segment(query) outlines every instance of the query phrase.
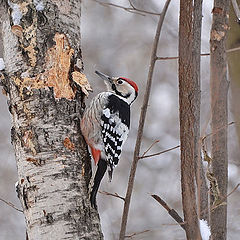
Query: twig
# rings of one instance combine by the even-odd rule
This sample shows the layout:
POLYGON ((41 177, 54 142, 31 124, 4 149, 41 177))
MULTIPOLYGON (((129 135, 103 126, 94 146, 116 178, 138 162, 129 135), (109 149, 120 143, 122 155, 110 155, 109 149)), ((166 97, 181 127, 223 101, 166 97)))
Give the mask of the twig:
POLYGON ((19 209, 12 203, 5 200, 1 198, 0 197, 0 201, 4 202, 4 203, 18 211, 23 213, 23 210, 19 209))
MULTIPOLYGON (((177 56, 173 57, 157 57, 157 60, 172 60, 179 59, 179 57, 177 56)), ((209 53, 203 53, 199 55, 203 56, 208 56, 211 54, 209 53)))
POLYGON ((225 200, 237 190, 240 185, 240 183, 238 183, 233 189, 230 193, 225 196, 223 196, 219 202, 217 204, 213 205, 212 206, 210 210, 211 211, 215 210, 216 208, 224 204, 224 200, 225 200))
POLYGON ((240 50, 240 47, 235 47, 237 48, 232 48, 225 51, 228 53, 240 50))
MULTIPOLYGON (((153 142, 149 147, 143 154, 141 157, 141 158, 145 156, 151 149, 155 144, 159 142, 159 140, 157 140, 153 142)), ((139 156, 139 158, 140 158, 140 157, 139 156)))
POLYGON ((97 0, 91 0, 94 1, 103 6, 107 6, 119 8, 131 13, 138 14, 142 16, 146 16, 143 14, 155 15, 159 16, 161 14, 157 13, 152 12, 139 9, 133 6, 133 5, 129 0, 129 2, 131 6, 132 7, 126 7, 119 5, 111 3, 102 2, 97 0))
POLYGON ((240 12, 238 4, 236 0, 232 0, 232 4, 236 17, 237 17, 237 21, 240 22, 240 12))
POLYGON ((125 201, 125 198, 116 193, 112 194, 114 193, 110 193, 105 191, 99 191, 99 193, 109 196, 112 196, 120 199, 124 201, 125 201))
POLYGON ((139 232, 128 235, 125 236, 125 238, 131 238, 138 235, 151 231, 149 230, 146 230, 139 232))
POLYGON ((175 210, 170 208, 164 200, 162 199, 157 195, 151 195, 152 197, 166 209, 171 217, 185 230, 185 225, 184 227, 185 222, 183 220, 175 210))
POLYGON ((137 159, 149 158, 155 156, 160 155, 167 152, 171 151, 180 147, 180 145, 173 147, 160 152, 148 155, 144 156, 144 155, 141 156, 137 159))
POLYGON ((124 238, 126 234, 126 229, 129 209, 131 197, 133 189, 134 182, 135 176, 138 160, 143 133, 143 131, 146 115, 148 103, 149 99, 153 73, 156 60, 156 55, 160 34, 165 16, 170 2, 172 0, 167 0, 165 3, 164 7, 161 14, 160 15, 158 24, 153 44, 150 63, 145 93, 140 115, 139 124, 136 142, 134 153, 133 160, 130 173, 128 185, 124 206, 121 225, 119 240, 124 240, 124 238))
POLYGON ((238 183, 232 191, 228 194, 227 194, 226 198, 227 198, 231 195, 237 190, 240 185, 240 183, 238 183))
POLYGON ((160 14, 161 13, 156 13, 144 10, 136 8, 131 1, 132 0, 128 0, 130 5, 131 5, 132 9, 134 9, 136 11, 148 14, 155 15, 159 16, 160 14))
MULTIPOLYGON (((178 56, 173 56, 175 57, 157 57, 156 61, 157 60, 175 60, 179 58, 178 56)), ((235 47, 237 48, 234 48, 226 50, 227 54, 228 53, 234 52, 240 50, 240 47, 235 47)), ((201 56, 210 56, 210 53, 203 53, 201 54, 199 55, 201 56)))
POLYGON ((226 125, 228 126, 223 126, 220 128, 219 128, 215 131, 208 134, 203 137, 202 136, 202 141, 205 141, 205 139, 217 133, 221 130, 233 124, 235 124, 235 122, 231 122, 226 125))

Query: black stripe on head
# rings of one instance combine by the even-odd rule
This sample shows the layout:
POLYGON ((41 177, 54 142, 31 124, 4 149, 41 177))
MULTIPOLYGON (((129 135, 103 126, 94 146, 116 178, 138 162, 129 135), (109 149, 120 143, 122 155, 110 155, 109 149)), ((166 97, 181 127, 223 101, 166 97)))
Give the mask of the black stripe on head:
POLYGON ((127 93, 129 94, 124 95, 116 89, 116 85, 114 84, 112 84, 112 88, 115 92, 117 95, 121 96, 122 97, 127 98, 132 94, 127 93))

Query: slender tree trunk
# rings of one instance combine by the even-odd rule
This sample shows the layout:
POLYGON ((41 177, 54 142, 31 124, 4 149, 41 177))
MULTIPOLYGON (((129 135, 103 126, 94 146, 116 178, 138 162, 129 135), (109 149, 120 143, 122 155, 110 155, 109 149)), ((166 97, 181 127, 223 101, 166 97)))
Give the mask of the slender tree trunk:
MULTIPOLYGON (((216 205, 219 199, 227 194, 228 174, 227 134, 228 114, 228 90, 229 84, 227 80, 227 67, 225 45, 228 28, 229 8, 229 0, 214 0, 213 19, 210 40, 210 50, 211 54, 210 58, 211 72, 211 102, 212 120, 211 125, 213 134, 212 139, 212 167, 213 177, 216 178, 217 183, 211 189, 211 206, 216 205), (218 186, 220 196, 217 195, 215 190, 218 186)), ((212 211, 211 210, 210 219, 212 236, 212 240, 225 240, 227 231, 226 225, 227 223, 227 204, 219 206, 212 211)))
MULTIPOLYGON (((240 51, 236 51, 228 53, 228 61, 229 73, 231 80, 231 97, 232 95, 231 104, 231 110, 234 116, 236 129, 237 129, 237 133, 239 145, 240 147, 240 107, 239 109, 240 96, 239 91, 240 93, 240 77, 239 79, 240 73, 240 51)), ((227 48, 230 49, 240 47, 240 41, 239 43, 240 35, 240 25, 238 21, 238 17, 233 8, 232 4, 230 4, 230 15, 229 24, 230 28, 229 33, 227 39, 227 48)), ((239 7, 240 0, 236 1, 239 7)))
POLYGON ((179 92, 180 130, 181 152, 181 173, 182 199, 183 209, 186 235, 188 240, 200 239, 200 234, 198 222, 195 183, 195 163, 196 151, 198 148, 199 126, 199 118, 198 114, 199 102, 199 79, 194 73, 196 65, 192 65, 193 57, 193 0, 180 0, 180 15, 179 38, 179 92))
POLYGON ((198 214, 200 219, 204 219, 208 221, 208 189, 206 181, 205 175, 201 158, 201 152, 200 129, 200 117, 201 95, 201 84, 200 71, 201 55, 200 57, 201 51, 201 40, 202 18, 202 0, 194 0, 193 19, 193 62, 192 60, 193 67, 193 81, 195 85, 194 88, 194 108, 195 114, 194 112, 195 120, 194 129, 195 135, 194 133, 195 140, 194 144, 195 150, 194 148, 195 162, 195 173, 197 186, 199 209, 198 214))
POLYGON ((58 239, 103 239, 100 226, 98 213, 90 207, 88 192, 88 186, 91 175, 91 164, 86 145, 80 132, 79 118, 84 106, 83 102, 84 96, 78 84, 82 77, 82 59, 80 45, 80 17, 81 1, 75 0, 64 1, 50 0, 15 0, 10 2, 10 8, 3 23, 4 58, 6 67, 2 81, 9 100, 9 108, 13 121, 13 126, 11 132, 12 140, 15 150, 18 172, 18 193, 24 212, 28 237, 29 240, 58 239))

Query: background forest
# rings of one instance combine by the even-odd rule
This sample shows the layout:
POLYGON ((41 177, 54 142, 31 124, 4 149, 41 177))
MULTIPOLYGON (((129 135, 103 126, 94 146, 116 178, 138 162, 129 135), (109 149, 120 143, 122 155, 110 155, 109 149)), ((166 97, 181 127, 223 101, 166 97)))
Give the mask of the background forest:
MULTIPOLYGON (((132 108, 132 118, 130 135, 124 147, 120 163, 114 174, 113 180, 110 184, 106 176, 99 190, 118 194, 122 197, 125 193, 127 185, 137 131, 139 116, 143 95, 142 90, 145 86, 150 58, 151 49, 158 18, 151 15, 144 16, 128 12, 122 9, 108 6, 103 6, 92 0, 83 0, 82 5, 82 17, 81 21, 82 41, 82 50, 85 73, 94 90, 86 101, 87 105, 93 96, 106 88, 103 83, 93 72, 97 70, 113 76, 123 76, 134 80, 139 86, 139 96, 132 108)), ((170 217, 167 212, 149 195, 156 194, 160 196, 182 216, 180 169, 180 153, 179 148, 155 157, 140 160, 137 171, 128 223, 128 233, 147 231, 132 239, 171 239, 178 240, 185 239, 185 233, 170 217)), ((142 145, 142 151, 146 150, 154 141, 159 140, 151 150, 151 154, 179 145, 178 80, 178 65, 177 60, 165 60, 157 61, 153 78, 153 85, 149 104, 142 145)), ((0 104, 1 108, 0 125, 0 198, 10 201, 17 207, 21 207, 15 191, 15 183, 17 179, 17 174, 14 154, 10 139, 11 119, 7 106, 5 96, 0 93, 0 104)), ((123 203, 120 199, 102 194, 98 194, 98 200, 102 229, 106 240, 118 239, 119 229, 121 221, 123 203)), ((179 1, 172 0, 165 18, 158 49, 158 56, 178 56, 178 37, 179 1)), ((24 215, 0 201, 0 240, 23 240, 25 235, 24 215)), ((235 125, 230 125, 228 132, 229 170, 229 192, 239 183, 240 172, 239 167, 239 145, 235 125)), ((210 60, 209 56, 202 56, 201 61, 201 127, 208 122, 210 111, 210 60)), ((239 225, 240 219, 240 188, 228 198, 228 240, 239 240, 240 229, 239 225)), ((204 1, 203 6, 202 47, 202 53, 209 53, 209 41, 210 37, 212 1, 204 1)), ((137 8, 155 12, 161 12, 165 1, 153 0, 132 1, 137 8)), ((229 90, 229 122, 234 121, 233 116, 234 106, 229 90)), ((114 3, 126 6, 129 1, 121 0, 114 3)), ((2 45, 0 41, 0 57, 2 57, 2 45)), ((210 133, 209 125, 204 134, 210 133)))

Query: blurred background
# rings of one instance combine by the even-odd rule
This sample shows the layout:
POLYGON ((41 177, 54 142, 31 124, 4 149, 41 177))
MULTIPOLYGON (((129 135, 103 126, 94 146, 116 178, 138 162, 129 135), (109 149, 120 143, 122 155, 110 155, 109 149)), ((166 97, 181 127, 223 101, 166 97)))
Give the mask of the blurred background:
MULTIPOLYGON (((120 162, 114 173, 113 180, 110 184, 106 176, 99 190, 115 193, 124 196, 126 191, 136 137, 140 112, 149 65, 152 44, 155 33, 158 17, 151 15, 144 16, 128 12, 119 8, 103 6, 93 0, 83 0, 81 25, 82 35, 82 47, 85 72, 94 90, 87 100, 87 104, 99 92, 105 89, 103 82, 94 73, 95 69, 112 76, 124 76, 133 80, 139 85, 139 95, 132 107, 132 113, 131 130, 123 151, 120 162)), ((165 210, 155 200, 151 198, 150 194, 156 194, 160 196, 182 216, 181 204, 180 165, 179 148, 158 156, 140 160, 137 171, 130 211, 127 231, 129 235, 147 230, 146 232, 135 236, 131 239, 168 240, 180 240, 185 239, 185 233, 171 218, 165 210)), ((177 60, 169 60, 165 61, 158 61, 155 68, 151 96, 149 103, 141 151, 142 154, 154 141, 159 140, 154 146, 149 153, 155 153, 179 145, 178 94, 178 69, 177 60)), ((0 197, 21 208, 15 192, 15 183, 17 179, 16 165, 12 146, 10 140, 11 118, 8 109, 6 96, 0 93, 0 103, 1 109, 0 124, 0 197)), ((98 200, 102 229, 106 240, 118 240, 123 206, 123 201, 114 197, 98 194, 98 200)), ((168 9, 161 34, 158 50, 158 56, 178 56, 178 34, 179 0, 172 0, 168 9)), ((17 211, 0 201, 0 240, 23 240, 25 235, 25 226, 23 214, 17 211)), ((229 127, 229 192, 240 182, 239 157, 239 146, 234 125, 229 127)), ((240 228, 240 207, 239 203, 240 191, 238 190, 228 198, 228 240, 239 240, 240 228)), ((210 108, 209 95, 209 57, 202 57, 201 69, 202 101, 201 125, 204 126, 208 122, 210 108)), ((202 52, 209 52, 209 41, 211 22, 212 1, 205 1, 203 8, 202 52)), ((155 12, 161 12, 165 1, 153 0, 131 0, 137 8, 155 12)), ((129 7, 128 0, 112 0, 113 3, 129 7)), ((233 121, 231 111, 231 93, 229 93, 230 105, 229 122, 233 121)), ((0 42, 0 57, 2 57, 2 42, 0 42)), ((208 126, 206 134, 210 130, 208 126)))

